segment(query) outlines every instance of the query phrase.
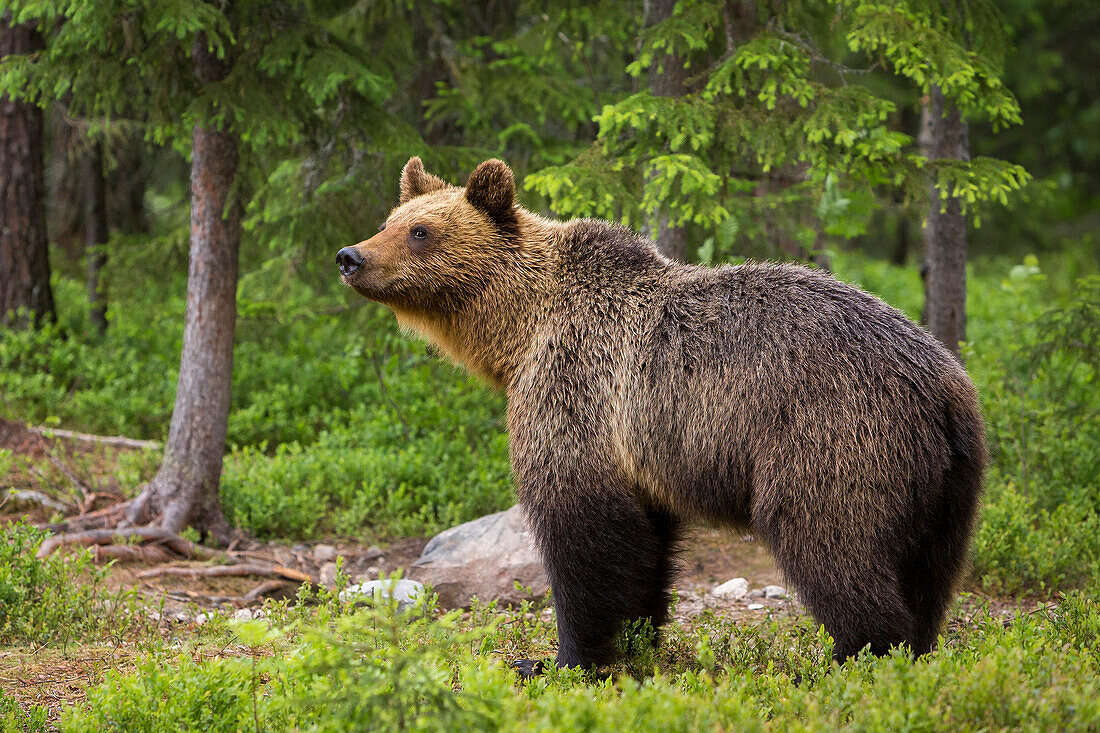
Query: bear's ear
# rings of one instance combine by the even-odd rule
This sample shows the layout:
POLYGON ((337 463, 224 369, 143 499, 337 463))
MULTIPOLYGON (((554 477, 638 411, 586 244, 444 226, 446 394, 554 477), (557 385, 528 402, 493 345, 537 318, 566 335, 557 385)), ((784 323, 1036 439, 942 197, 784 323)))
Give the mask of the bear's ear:
POLYGON ((413 156, 406 164, 403 169, 400 184, 400 203, 403 204, 421 195, 445 188, 447 184, 441 179, 426 172, 419 157, 413 156))
POLYGON ((469 177, 466 187, 466 197, 469 203, 486 214, 499 225, 506 227, 515 221, 514 203, 515 193, 515 185, 512 171, 502 160, 490 159, 480 164, 469 177))

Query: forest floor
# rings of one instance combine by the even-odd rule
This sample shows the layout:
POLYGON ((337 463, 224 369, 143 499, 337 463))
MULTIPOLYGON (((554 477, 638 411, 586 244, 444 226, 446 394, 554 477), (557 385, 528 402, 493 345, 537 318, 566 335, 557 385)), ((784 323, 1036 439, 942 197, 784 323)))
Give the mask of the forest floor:
MULTIPOLYGON (((108 597, 122 598, 145 619, 142 632, 135 633, 133 622, 115 638, 88 645, 75 644, 0 648, 0 688, 24 705, 44 705, 52 712, 84 701, 88 688, 102 681, 109 670, 129 671, 153 643, 179 646, 179 653, 196 659, 253 654, 244 645, 212 643, 201 628, 215 612, 250 619, 268 599, 293 598, 299 583, 285 578, 263 581, 254 577, 143 576, 150 568, 149 564, 113 562, 103 582, 108 597), (248 596, 266 583, 266 591, 248 596)), ((123 445, 53 435, 0 419, 0 449, 11 452, 6 474, 0 469, 0 487, 31 493, 18 500, 7 497, 0 501, 0 525, 23 518, 32 523, 56 522, 60 515, 100 509, 125 498, 118 481, 119 455, 133 449, 123 445)), ((805 614, 794 593, 765 597, 762 588, 785 583, 766 550, 752 540, 721 529, 699 528, 688 536, 682 545, 674 620, 684 626, 708 612, 752 623, 805 614), (714 586, 736 577, 746 578, 751 592, 739 599, 723 599, 708 593, 714 586)), ((248 540, 243 551, 248 558, 303 574, 316 581, 324 577, 324 566, 339 556, 350 583, 406 570, 419 556, 428 537, 406 537, 371 546, 341 538, 295 543, 248 540)), ((1012 599, 997 599, 964 592, 954 612, 948 634, 981 609, 1003 616, 1036 610, 1042 604, 1012 599)), ((172 562, 173 567, 209 568, 209 562, 172 562)), ((536 604, 534 611, 549 619, 551 611, 536 604)))

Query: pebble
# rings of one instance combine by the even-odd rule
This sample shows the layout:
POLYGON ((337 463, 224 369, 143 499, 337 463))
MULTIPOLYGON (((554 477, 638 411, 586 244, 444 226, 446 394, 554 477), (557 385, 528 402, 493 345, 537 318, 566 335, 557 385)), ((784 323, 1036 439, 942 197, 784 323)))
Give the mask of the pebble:
POLYGON ((768 585, 763 588, 764 598, 783 598, 787 597, 787 590, 783 586, 775 585, 768 585))
POLYGON ((751 603, 747 605, 747 610, 756 610, 763 609, 764 605, 760 603, 751 603))
POLYGON ((350 586, 339 594, 339 599, 343 601, 360 602, 367 603, 377 595, 383 598, 394 597, 397 601, 399 610, 406 610, 414 606, 417 598, 425 592, 425 586, 419 582, 405 579, 395 580, 374 580, 350 586))
POLYGON ((717 586, 712 590, 712 594, 718 597, 726 599, 739 599, 745 596, 748 592, 748 581, 744 578, 735 578, 717 586))

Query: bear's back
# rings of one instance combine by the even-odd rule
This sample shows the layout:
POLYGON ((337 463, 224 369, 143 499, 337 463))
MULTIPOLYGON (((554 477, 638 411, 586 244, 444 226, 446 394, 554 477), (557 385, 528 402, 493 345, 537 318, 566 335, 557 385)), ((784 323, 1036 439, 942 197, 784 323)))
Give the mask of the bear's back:
MULTIPOLYGON (((583 407, 572 414, 590 416, 620 468, 654 500, 700 516, 748 518, 752 484, 767 474, 790 474, 799 466, 830 473, 846 472, 865 484, 906 475, 916 485, 919 472, 947 461, 943 436, 927 428, 942 423, 947 403, 972 400, 972 388, 959 362, 930 335, 886 303, 823 272, 789 264, 757 263, 711 268, 672 263, 632 232, 598 222, 584 222, 563 249, 558 280, 561 290, 546 331, 558 357, 543 354, 535 368, 567 376, 571 392, 561 397, 583 407)), ((798 480, 808 491, 822 476, 805 474, 798 480)), ((902 493, 893 498, 900 511, 902 493)))

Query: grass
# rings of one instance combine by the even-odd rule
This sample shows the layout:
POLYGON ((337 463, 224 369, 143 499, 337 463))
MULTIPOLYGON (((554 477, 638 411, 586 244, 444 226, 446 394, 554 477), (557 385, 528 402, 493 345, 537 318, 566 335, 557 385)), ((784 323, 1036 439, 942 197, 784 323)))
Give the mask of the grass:
MULTIPOLYGON (((481 604, 466 613, 439 611, 430 595, 404 613, 391 603, 359 608, 340 601, 336 592, 302 590, 294 601, 267 602, 264 617, 240 622, 225 612, 207 613, 205 623, 148 622, 147 609, 110 603, 101 589, 88 592, 76 575, 86 555, 40 561, 22 544, 8 577, 29 587, 52 567, 56 588, 50 600, 56 612, 100 617, 114 607, 110 623, 77 625, 65 640, 26 645, 60 622, 47 619, 5 639, 25 646, 0 652, 0 731, 116 731, 559 730, 613 731, 684 730, 1091 730, 1100 725, 1100 603, 1086 594, 1072 593, 1032 611, 1001 615, 969 596, 956 603, 938 650, 914 662, 902 648, 881 659, 862 655, 840 667, 831 661, 831 639, 806 616, 777 615, 761 622, 747 622, 710 611, 667 627, 658 648, 649 647, 647 629, 622 634, 621 647, 641 650, 597 674, 551 668, 544 676, 522 683, 508 666, 516 658, 552 658, 556 646, 553 614, 529 603, 512 611, 481 604)), ((3 530, 5 540, 27 534, 27 528, 11 526, 3 530)))
POLYGON ((574 670, 553 671, 530 682, 519 682, 507 664, 513 658, 552 653, 554 625, 526 608, 509 612, 484 607, 470 614, 443 614, 426 605, 404 614, 389 606, 356 610, 331 603, 309 613, 272 611, 272 619, 235 622, 215 618, 186 649, 166 645, 127 661, 125 671, 108 671, 80 704, 65 708, 57 721, 62 731, 257 730, 585 730, 589 731, 702 730, 1088 730, 1100 725, 1100 606, 1075 594, 1037 612, 1002 619, 982 611, 958 617, 959 625, 937 652, 913 663, 901 649, 885 658, 863 656, 838 668, 829 658, 830 639, 805 618, 778 618, 763 624, 745 624, 709 614, 670 629, 659 650, 632 657, 595 676, 574 670))

